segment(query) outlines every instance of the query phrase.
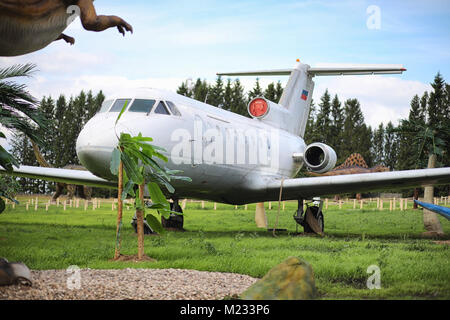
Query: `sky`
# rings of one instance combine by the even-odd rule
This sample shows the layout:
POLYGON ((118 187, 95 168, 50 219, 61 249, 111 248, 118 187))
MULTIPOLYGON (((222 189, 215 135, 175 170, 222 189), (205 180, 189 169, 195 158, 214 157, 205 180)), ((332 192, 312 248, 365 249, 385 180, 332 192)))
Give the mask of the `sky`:
MULTIPOLYGON (((408 116, 410 101, 415 94, 421 95, 431 88, 430 84, 439 71, 448 82, 450 77, 450 0, 415 1, 369 1, 351 0, 345 1, 229 0, 225 1, 143 0, 95 0, 97 14, 120 16, 133 26, 134 32, 122 36, 115 27, 99 33, 84 30, 78 18, 63 32, 75 38, 74 46, 58 41, 37 52, 16 57, 0 57, 0 68, 17 63, 35 62, 38 70, 26 83, 31 93, 40 100, 43 96, 76 95, 82 90, 103 91, 107 96, 122 88, 147 86, 175 91, 180 84, 187 79, 201 78, 213 83, 217 72, 288 68, 293 66, 297 58, 313 67, 339 64, 401 64, 408 70, 401 75, 316 77, 313 98, 317 103, 327 88, 333 97, 336 93, 341 101, 354 97, 360 101, 365 121, 373 127, 391 121, 395 124, 408 116)), ((259 79, 263 87, 272 82, 281 81, 284 85, 288 78, 271 76, 259 79)), ((256 77, 240 78, 249 91, 254 84, 256 77)))

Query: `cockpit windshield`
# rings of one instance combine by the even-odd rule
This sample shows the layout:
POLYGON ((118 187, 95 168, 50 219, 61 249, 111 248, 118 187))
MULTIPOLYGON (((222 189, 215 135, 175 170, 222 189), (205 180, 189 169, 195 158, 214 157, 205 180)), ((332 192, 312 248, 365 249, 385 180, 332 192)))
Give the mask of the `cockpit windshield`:
POLYGON ((181 116, 181 114, 177 108, 174 104, 175 103, 169 102, 171 101, 166 101, 166 104, 169 108, 172 114, 177 116, 181 116))
POLYGON ((131 112, 135 112, 150 113, 155 103, 155 100, 141 99, 135 99, 128 111, 131 112))
POLYGON ((131 100, 132 99, 117 99, 114 103, 109 112, 120 112, 125 105, 128 105, 131 100))
POLYGON ((109 112, 120 112, 126 105, 127 112, 140 113, 144 113, 148 115, 153 114, 171 115, 178 116, 182 116, 180 112, 173 102, 169 101, 158 100, 152 99, 140 99, 122 98, 124 99, 108 100, 104 101, 98 113, 109 112))
POLYGON ((97 112, 100 113, 107 112, 111 106, 114 100, 108 100, 104 101, 99 111, 97 112))

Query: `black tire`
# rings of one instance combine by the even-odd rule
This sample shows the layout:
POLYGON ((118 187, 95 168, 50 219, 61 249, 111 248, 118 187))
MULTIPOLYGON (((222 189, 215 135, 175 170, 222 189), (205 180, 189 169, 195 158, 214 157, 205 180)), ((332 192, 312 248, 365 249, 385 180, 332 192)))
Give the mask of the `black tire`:
MULTIPOLYGON (((311 210, 310 212, 311 212, 321 228, 322 234, 324 231, 324 217, 322 212, 320 211, 319 213, 319 208, 315 206, 310 206, 312 207, 307 208, 311 210)), ((307 222, 305 221, 303 226, 304 228, 304 232, 307 233, 315 233, 313 229, 309 226, 307 222)))
MULTIPOLYGON (((162 226, 166 229, 173 229, 177 230, 184 231, 183 227, 184 223, 184 219, 183 215, 173 214, 174 213, 170 214, 170 215, 169 219, 165 219, 165 218, 161 216, 161 222, 162 226)), ((179 205, 175 206, 174 207, 174 203, 170 203, 170 208, 171 210, 176 212, 183 213, 182 209, 179 205)))

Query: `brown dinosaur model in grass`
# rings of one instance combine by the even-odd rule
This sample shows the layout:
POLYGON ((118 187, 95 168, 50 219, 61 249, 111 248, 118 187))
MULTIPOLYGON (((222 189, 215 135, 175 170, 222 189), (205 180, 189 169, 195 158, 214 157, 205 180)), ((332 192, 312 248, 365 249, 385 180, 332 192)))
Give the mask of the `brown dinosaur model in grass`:
POLYGON ((93 0, 0 0, 0 56, 16 56, 36 51, 45 47, 54 41, 62 39, 73 45, 75 41, 75 39, 62 33, 79 13, 84 30, 95 31, 99 32, 112 27, 117 27, 120 33, 125 35, 125 31, 133 31, 132 26, 121 18, 116 16, 97 15, 93 2, 93 0))
MULTIPOLYGON (((367 164, 361 154, 357 153, 352 153, 344 162, 344 163, 330 171, 322 174, 310 172, 308 172, 308 175, 313 176, 330 176, 352 174, 370 173, 377 172, 383 172, 390 171, 389 168, 385 167, 381 165, 378 165, 372 168, 368 168, 367 164)), ((361 194, 359 193, 355 196, 359 201, 361 198, 361 194)))
POLYGON ((350 174, 370 173, 377 172, 383 172, 390 171, 389 168, 379 165, 372 168, 368 168, 367 164, 361 154, 357 153, 352 153, 344 162, 344 163, 330 171, 325 173, 321 174, 310 172, 308 172, 308 175, 313 176, 330 176, 350 174))
MULTIPOLYGON (((73 185, 57 182, 55 192, 52 197, 52 202, 55 202, 59 196, 63 193, 64 188, 68 189, 67 190, 67 195, 68 199, 73 199, 78 190, 78 195, 82 198, 87 200, 91 200, 92 188, 88 186, 81 186, 73 185)), ((51 168, 53 167, 45 160, 40 151, 38 146, 32 141, 31 141, 36 159, 41 166, 51 168)), ((86 171, 85 167, 78 165, 68 165, 62 168, 66 169, 77 170, 82 170, 86 171)))

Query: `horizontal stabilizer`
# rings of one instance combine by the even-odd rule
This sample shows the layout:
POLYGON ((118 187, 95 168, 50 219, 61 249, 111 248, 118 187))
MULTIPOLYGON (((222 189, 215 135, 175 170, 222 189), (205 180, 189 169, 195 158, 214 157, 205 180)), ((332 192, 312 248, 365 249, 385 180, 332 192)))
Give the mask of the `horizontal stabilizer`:
POLYGON ((309 68, 308 73, 314 76, 352 75, 361 75, 384 74, 399 74, 407 70, 401 65, 382 65, 358 66, 356 65, 348 67, 329 67, 309 68))
POLYGON ((293 69, 278 69, 274 70, 269 70, 253 71, 233 72, 221 73, 217 73, 217 75, 222 76, 224 75, 229 76, 261 76, 259 75, 266 76, 289 75, 290 75, 293 69))
MULTIPOLYGON (((338 67, 324 67, 308 68, 308 74, 312 76, 327 76, 350 75, 363 75, 386 74, 400 74, 407 70, 402 65, 392 64, 381 64, 377 65, 357 65, 338 67)), ((216 73, 220 76, 271 76, 290 75, 294 69, 275 69, 273 70, 247 71, 237 72, 228 72, 216 73)))

